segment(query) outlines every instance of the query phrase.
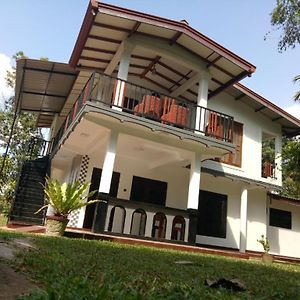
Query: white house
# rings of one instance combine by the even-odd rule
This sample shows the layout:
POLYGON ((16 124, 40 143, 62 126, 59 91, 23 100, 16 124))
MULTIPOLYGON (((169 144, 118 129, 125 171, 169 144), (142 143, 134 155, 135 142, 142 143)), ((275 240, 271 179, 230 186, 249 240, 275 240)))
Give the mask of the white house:
POLYGON ((69 226, 99 232, 108 232, 145 238, 179 241, 199 245, 217 246, 238 249, 242 252, 263 250, 256 240, 262 235, 269 235, 272 253, 300 258, 300 251, 294 241, 300 238, 300 208, 268 194, 281 188, 281 148, 282 136, 293 136, 300 133, 300 121, 280 108, 238 82, 256 71, 253 65, 189 26, 186 21, 174 21, 94 1, 89 3, 69 64, 23 59, 17 62, 16 106, 19 111, 24 110, 38 113, 38 127, 50 127, 51 153, 51 176, 61 181, 71 181, 78 177, 81 181, 91 181, 91 189, 97 189, 103 202, 83 209, 73 214, 69 226), (262 148, 264 140, 272 140, 275 154, 271 162, 263 161, 262 148))

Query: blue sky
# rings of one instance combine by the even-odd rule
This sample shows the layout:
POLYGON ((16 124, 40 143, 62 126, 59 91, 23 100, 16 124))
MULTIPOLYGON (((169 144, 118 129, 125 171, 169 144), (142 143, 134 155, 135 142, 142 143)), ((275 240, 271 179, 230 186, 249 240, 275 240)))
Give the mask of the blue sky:
MULTIPOLYGON (((163 0, 133 0, 129 1, 121 0, 111 0, 106 2, 112 4, 129 8, 177 20, 186 19, 192 27, 211 38, 257 66, 257 70, 251 78, 244 79, 242 83, 281 107, 288 109, 291 113, 300 117, 300 104, 294 104, 293 96, 300 86, 293 84, 292 80, 295 75, 300 74, 300 46, 282 53, 277 53, 277 44, 280 33, 272 29, 270 23, 270 13, 275 5, 275 0, 271 1, 251 0, 252 1, 230 0, 223 1, 219 0, 202 1, 198 0, 163 0), (271 30, 268 38, 264 41, 264 35, 271 30)), ((54 61, 68 62, 82 22, 88 2, 88 0, 16 0, 12 1, 0 1, 0 76, 8 62, 8 58, 18 51, 23 50, 28 57, 35 58, 45 56, 54 61)), ((4 87, 0 84, 0 95, 5 94, 4 87)))

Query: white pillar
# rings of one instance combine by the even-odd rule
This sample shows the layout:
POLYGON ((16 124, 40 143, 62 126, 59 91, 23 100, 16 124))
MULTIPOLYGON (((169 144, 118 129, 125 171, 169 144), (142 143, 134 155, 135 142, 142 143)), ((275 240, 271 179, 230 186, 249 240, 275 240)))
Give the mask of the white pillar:
POLYGON ((208 94, 208 86, 211 76, 208 72, 204 71, 200 74, 199 86, 198 84, 197 108, 196 111, 195 130, 205 132, 205 109, 201 109, 199 106, 206 108, 207 108, 208 94))
POLYGON ((282 159, 282 136, 277 136, 275 139, 275 173, 275 177, 280 185, 281 185, 282 181, 282 173, 281 169, 282 159))
POLYGON ((123 80, 127 81, 131 54, 133 50, 133 46, 131 44, 128 44, 124 45, 124 50, 121 57, 119 64, 118 73, 117 77, 122 80, 117 80, 116 83, 114 95, 113 104, 119 107, 113 107, 113 109, 119 110, 123 103, 122 104, 125 95, 123 94, 127 91, 125 91, 125 83, 123 80))
POLYGON ((100 193, 109 193, 113 171, 116 154, 118 138, 118 132, 112 130, 109 137, 107 145, 106 152, 103 165, 100 183, 99 190, 100 193))
POLYGON ((245 253, 246 249, 247 239, 247 211, 248 195, 248 191, 244 186, 242 189, 241 196, 240 215, 240 244, 239 251, 243 253, 245 253))
POLYGON ((188 194, 187 209, 193 209, 198 210, 199 195, 200 185, 201 165, 201 155, 198 153, 194 153, 194 157, 191 162, 190 174, 189 187, 188 194))

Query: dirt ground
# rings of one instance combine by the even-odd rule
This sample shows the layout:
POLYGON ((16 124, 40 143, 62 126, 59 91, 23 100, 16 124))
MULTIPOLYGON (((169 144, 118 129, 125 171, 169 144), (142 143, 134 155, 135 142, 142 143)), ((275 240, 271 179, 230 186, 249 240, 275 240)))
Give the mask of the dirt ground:
POLYGON ((34 248, 33 244, 30 238, 26 239, 25 238, 21 239, 15 239, 7 241, 0 240, 0 299, 6 300, 17 299, 18 296, 29 293, 32 289, 37 289, 38 287, 28 280, 25 275, 15 271, 9 264, 15 259, 15 255, 17 251, 25 251, 34 248))

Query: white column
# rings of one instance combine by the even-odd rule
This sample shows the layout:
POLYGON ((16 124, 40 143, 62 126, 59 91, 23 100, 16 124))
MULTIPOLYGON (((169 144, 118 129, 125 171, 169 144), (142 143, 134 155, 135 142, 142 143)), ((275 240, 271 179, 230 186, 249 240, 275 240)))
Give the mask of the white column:
POLYGON ((242 189, 241 196, 240 215, 240 246, 239 251, 243 253, 246 251, 247 237, 247 211, 248 195, 248 191, 244 186, 242 189))
MULTIPOLYGON (((200 74, 200 78, 198 88, 197 105, 202 107, 207 108, 208 94, 208 86, 211 76, 208 72, 204 71, 200 74)), ((195 129, 199 131, 199 130, 203 132, 205 131, 205 110, 204 110, 199 107, 197 107, 196 112, 195 129)))
POLYGON ((282 173, 281 169, 282 159, 282 136, 277 136, 275 139, 275 177, 280 185, 281 185, 282 181, 282 173))
POLYGON ((124 98, 125 88, 125 82, 123 81, 122 80, 127 80, 131 54, 133 50, 133 46, 131 44, 127 44, 125 45, 124 46, 124 50, 121 57, 119 64, 118 73, 117 77, 121 80, 117 80, 115 88, 113 103, 114 105, 119 107, 113 107, 113 109, 120 110, 121 105, 122 107, 122 102, 124 98))
POLYGON ((197 210, 198 208, 199 195, 200 185, 201 165, 201 155, 198 153, 194 153, 194 157, 191 162, 190 174, 189 187, 188 194, 187 209, 193 209, 197 210))
POLYGON ((112 130, 109 137, 107 145, 106 152, 103 165, 101 178, 100 182, 99 191, 101 193, 109 193, 113 171, 116 154, 118 138, 118 132, 112 130))

